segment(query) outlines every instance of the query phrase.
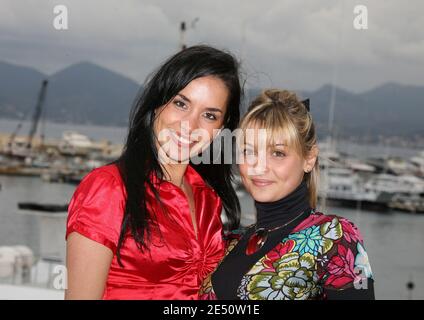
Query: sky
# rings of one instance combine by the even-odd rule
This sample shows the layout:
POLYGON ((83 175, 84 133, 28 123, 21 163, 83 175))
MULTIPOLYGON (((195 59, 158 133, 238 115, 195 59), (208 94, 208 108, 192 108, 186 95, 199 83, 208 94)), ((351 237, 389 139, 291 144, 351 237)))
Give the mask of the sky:
POLYGON ((362 92, 388 82, 424 86, 424 0, 212 0, 154 0, 0 0, 0 61, 29 66, 49 75, 80 61, 89 61, 120 73, 140 83, 168 57, 178 51, 180 42, 179 28, 181 21, 186 21, 188 28, 185 39, 187 45, 206 44, 230 51, 241 61, 242 77, 249 87, 275 87, 296 90, 315 90, 324 85, 330 83, 354 92, 362 92), (53 23, 56 15, 53 10, 56 5, 65 5, 68 12, 68 30, 55 30, 53 23), (364 5, 367 9, 368 29, 355 30, 353 22, 356 16, 353 9, 358 5, 364 5))

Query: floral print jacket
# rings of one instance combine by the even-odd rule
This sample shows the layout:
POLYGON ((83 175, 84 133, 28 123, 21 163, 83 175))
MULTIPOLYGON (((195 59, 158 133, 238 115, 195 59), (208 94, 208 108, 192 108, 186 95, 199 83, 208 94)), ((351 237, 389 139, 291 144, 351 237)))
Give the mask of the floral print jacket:
MULTIPOLYGON (((320 212, 312 211, 311 215, 303 221, 285 238, 275 247, 258 261, 243 277, 237 291, 237 296, 243 300, 287 300, 326 299, 326 290, 342 290, 353 287, 359 290, 367 286, 368 279, 373 278, 367 254, 364 248, 362 238, 359 231, 353 223, 344 218, 332 215, 325 215, 320 212)), ((212 286, 210 275, 204 282, 200 291, 200 299, 217 299, 212 286)), ((234 248, 241 237, 236 231, 226 236, 226 256, 234 248)))

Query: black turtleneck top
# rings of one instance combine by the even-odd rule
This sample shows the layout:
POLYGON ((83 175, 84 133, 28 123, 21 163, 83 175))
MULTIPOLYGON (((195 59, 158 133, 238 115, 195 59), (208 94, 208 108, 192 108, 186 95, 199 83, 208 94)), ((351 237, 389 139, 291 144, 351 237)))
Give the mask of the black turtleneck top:
POLYGON ((292 193, 275 202, 264 203, 255 201, 255 205, 257 212, 257 221, 255 225, 247 229, 237 245, 223 261, 212 276, 212 281, 215 293, 219 299, 238 299, 236 293, 239 285, 244 274, 253 267, 258 260, 271 250, 284 238, 302 221, 310 215, 311 209, 309 205, 308 189, 304 180, 292 193), (256 228, 264 228, 271 229, 285 224, 291 220, 294 220, 286 226, 285 226, 269 233, 266 241, 262 248, 252 255, 246 255, 245 252, 249 238, 255 232, 256 228))
MULTIPOLYGON (((309 204, 308 188, 304 179, 295 190, 285 197, 277 201, 264 203, 255 201, 255 205, 257 212, 257 221, 255 225, 248 227, 238 243, 224 259, 212 275, 211 279, 213 288, 218 299, 233 300, 237 300, 237 289, 241 282, 242 278, 254 265, 261 258, 275 247, 285 238, 291 233, 291 231, 311 214, 312 210, 309 204), (273 229, 280 226, 284 226, 274 231, 269 232, 268 237, 263 247, 253 254, 249 255, 245 253, 248 241, 254 232, 259 228, 273 229)), ((374 294, 372 281, 368 290, 346 290, 327 294, 327 299, 374 299, 374 294)))

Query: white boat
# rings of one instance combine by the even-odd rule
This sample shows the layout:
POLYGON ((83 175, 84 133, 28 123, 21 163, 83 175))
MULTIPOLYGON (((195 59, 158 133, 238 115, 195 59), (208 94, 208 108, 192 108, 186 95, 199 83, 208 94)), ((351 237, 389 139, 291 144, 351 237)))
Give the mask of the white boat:
POLYGON ((26 137, 16 137, 13 141, 6 145, 2 151, 6 154, 19 158, 25 158, 33 156, 33 151, 29 148, 27 147, 28 143, 28 141, 26 137))
POLYGON ((414 194, 408 193, 398 193, 394 195, 389 203, 389 207, 393 209, 410 212, 417 213, 424 213, 424 194, 412 193, 414 194))
POLYGON ((387 174, 382 174, 372 177, 365 185, 366 191, 375 192, 383 192, 391 194, 391 196, 387 204, 389 208, 399 210, 413 212, 424 212, 424 180, 418 177, 410 175, 403 175, 399 176, 387 174))
POLYGON ((40 228, 40 234, 39 253, 35 256, 29 247, 20 245, 10 246, 0 246, 0 300, 8 299, 17 300, 23 300, 27 299, 36 300, 40 300, 63 299, 66 282, 66 276, 65 259, 66 249, 65 234, 67 213, 52 213, 37 211, 19 210, 18 214, 26 214, 35 215, 39 220, 37 224, 40 228))
POLYGON ((364 182, 360 175, 356 173, 351 169, 347 168, 327 168, 323 173, 321 179, 322 183, 320 188, 321 192, 321 196, 323 196, 330 200, 371 202, 379 202, 380 192, 376 191, 369 191, 364 189, 364 182))
POLYGON ((411 158, 410 161, 415 165, 418 172, 416 173, 418 174, 423 177, 424 177, 424 151, 421 151, 418 155, 411 158))
POLYGON ((17 213, 35 216, 38 218, 37 224, 40 228, 39 233, 40 235, 39 252, 36 256, 29 247, 21 245, 7 246, 0 246, 0 300, 8 299, 17 300, 23 300, 27 299, 36 300, 40 300, 63 299, 66 282, 66 274, 65 261, 66 247, 65 236, 67 213, 55 213, 20 209, 17 213))
POLYGON ((375 166, 368 164, 357 159, 346 159, 346 166, 356 172, 364 173, 366 174, 375 173, 376 169, 375 166))
POLYGON ((385 192, 394 194, 397 193, 420 193, 424 192, 424 180, 420 178, 414 176, 408 175, 403 175, 399 176, 388 174, 379 174, 370 178, 365 184, 365 188, 366 192, 385 192))
POLYGON ((365 178, 363 177, 349 168, 328 168, 323 171, 320 180, 319 195, 318 193, 319 198, 324 199, 334 205, 338 205, 347 207, 364 208, 377 211, 384 211, 388 209, 387 205, 390 200, 392 195, 388 193, 375 190, 365 190, 365 178))
POLYGON ((414 173, 415 169, 416 171, 416 166, 411 162, 407 160, 400 158, 395 157, 397 158, 389 158, 387 161, 387 167, 390 172, 392 172, 397 175, 401 175, 414 173))
POLYGON ((63 132, 62 139, 59 144, 58 148, 61 153, 67 155, 87 155, 90 150, 93 146, 93 142, 86 136, 75 131, 68 130, 63 132))

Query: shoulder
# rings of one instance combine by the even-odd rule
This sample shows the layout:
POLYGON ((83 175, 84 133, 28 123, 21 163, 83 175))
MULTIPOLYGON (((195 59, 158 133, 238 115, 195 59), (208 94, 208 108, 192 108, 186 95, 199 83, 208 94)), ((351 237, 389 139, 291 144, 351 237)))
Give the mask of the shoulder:
POLYGON ((122 180, 118 167, 114 164, 109 164, 94 169, 92 170, 87 174, 86 174, 81 182, 86 182, 84 181, 90 180, 90 181, 96 178, 103 179, 116 180, 116 182, 121 182, 122 180))
POLYGON ((116 165, 112 164, 110 165, 105 165, 92 170, 87 174, 83 178, 77 188, 76 191, 91 189, 97 189, 101 187, 102 191, 116 191, 116 193, 122 193, 124 190, 124 184, 120 174, 119 170, 116 165))
POLYGON ((308 239, 314 237, 317 242, 317 248, 319 253, 324 255, 328 259, 333 262, 338 259, 342 259, 340 261, 349 261, 352 265, 356 261, 355 257, 368 261, 368 258, 364 248, 363 238, 358 228, 353 222, 346 218, 335 214, 325 214, 321 212, 314 212, 312 219, 316 221, 309 227, 313 229, 309 233, 305 230, 299 231, 308 239))
POLYGON ((334 214, 323 214, 326 218, 322 220, 324 221, 321 227, 324 232, 329 232, 334 229, 334 236, 345 240, 349 243, 354 242, 363 242, 363 239, 358 227, 355 224, 355 223, 344 217, 334 214))
POLYGON ((341 236, 345 233, 348 235, 351 234, 357 234, 355 235, 360 236, 359 230, 355 224, 347 218, 340 216, 336 214, 326 214, 320 211, 314 210, 311 215, 295 228, 295 232, 312 227, 319 227, 322 233, 326 234, 333 229, 334 237, 341 236))
POLYGON ((119 203, 125 201, 126 194, 124 185, 118 169, 116 165, 107 165, 94 169, 85 175, 75 190, 68 207, 69 214, 86 206, 95 207, 109 207, 111 203, 119 203))
POLYGON ((333 249, 342 244, 345 246, 354 248, 363 246, 363 239, 359 230, 353 222, 346 218, 335 214, 325 214, 321 212, 315 211, 307 218, 290 234, 288 238, 295 241, 298 245, 311 246, 316 249, 313 250, 314 254, 329 254, 331 249, 333 249))
POLYGON ((322 238, 322 245, 321 252, 323 255, 322 263, 324 263, 321 270, 324 274, 322 279, 325 286, 339 289, 348 287, 365 280, 367 278, 373 278, 371 267, 367 253, 365 249, 362 236, 358 228, 353 222, 346 218, 335 214, 325 215, 326 219, 320 226, 320 231, 322 238))
POLYGON ((120 233, 121 223, 125 208, 125 190, 117 167, 113 165, 107 165, 94 169, 86 175, 76 189, 68 206, 68 210, 67 229, 65 239, 71 233, 75 231, 88 238, 98 242, 108 247, 115 253, 120 233))

